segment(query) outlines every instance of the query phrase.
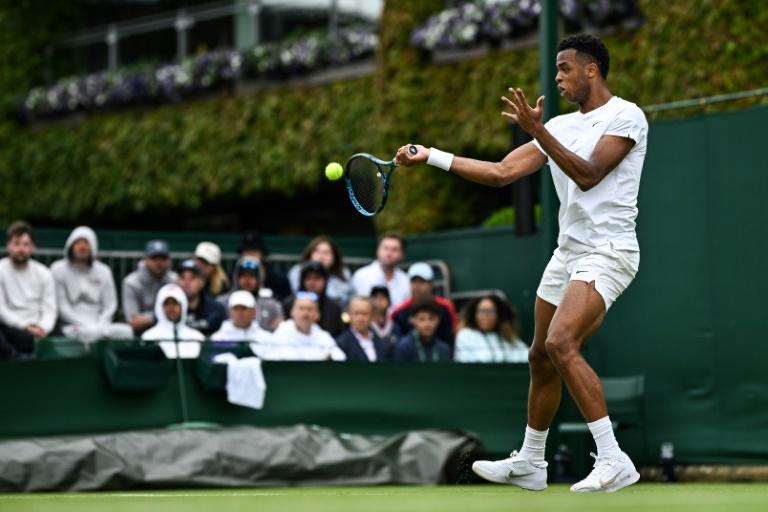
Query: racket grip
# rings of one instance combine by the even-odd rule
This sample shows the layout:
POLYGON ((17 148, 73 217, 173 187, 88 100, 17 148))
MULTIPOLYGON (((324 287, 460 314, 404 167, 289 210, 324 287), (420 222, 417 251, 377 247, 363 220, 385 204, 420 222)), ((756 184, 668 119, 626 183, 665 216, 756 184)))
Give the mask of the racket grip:
POLYGON ((418 152, 418 150, 415 145, 410 145, 408 149, 408 152, 412 155, 416 155, 418 152))

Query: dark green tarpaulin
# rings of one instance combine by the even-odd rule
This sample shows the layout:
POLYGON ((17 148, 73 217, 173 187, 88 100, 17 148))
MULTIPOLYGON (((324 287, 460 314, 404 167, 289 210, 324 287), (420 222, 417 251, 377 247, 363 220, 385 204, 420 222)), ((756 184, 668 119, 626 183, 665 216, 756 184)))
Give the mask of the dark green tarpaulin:
POLYGON ((462 459, 479 446, 476 440, 459 432, 439 431, 416 431, 388 437, 339 434, 327 429, 301 426, 267 429, 243 426, 220 429, 169 429, 88 436, 31 439, 0 442, 0 491, 84 491, 138 488, 233 487, 316 485, 438 484, 446 482, 446 471, 452 472, 462 459))

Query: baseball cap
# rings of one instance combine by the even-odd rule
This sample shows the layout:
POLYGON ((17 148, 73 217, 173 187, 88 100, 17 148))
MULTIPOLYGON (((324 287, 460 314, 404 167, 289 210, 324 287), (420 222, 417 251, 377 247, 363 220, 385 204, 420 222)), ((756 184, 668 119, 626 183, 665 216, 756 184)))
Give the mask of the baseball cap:
POLYGON ((178 268, 178 273, 180 274, 185 271, 191 271, 198 276, 202 277, 202 271, 194 259, 186 259, 181 262, 178 268))
POLYGON ((319 298, 318 296, 315 292, 307 291, 298 291, 295 295, 295 299, 308 299, 313 301, 314 302, 318 302, 319 298))
POLYGON ((409 269, 407 274, 409 279, 420 278, 426 281, 431 282, 434 278, 434 273, 432 269, 429 264, 422 262, 418 262, 411 265, 409 269))
POLYGON ((238 272, 243 271, 249 271, 259 274, 259 263, 257 260, 249 258, 245 258, 240 260, 237 266, 238 272))
POLYGON ((302 266, 301 273, 302 280, 306 274, 312 272, 316 273, 326 278, 328 277, 328 272, 321 262, 309 260, 305 262, 302 266))
POLYGON ((169 246, 167 242, 163 240, 155 239, 148 242, 145 248, 145 255, 149 257, 162 256, 170 256, 170 251, 169 246))
POLYGON ((195 257, 200 258, 213 265, 218 265, 221 260, 221 250, 217 244, 210 242, 200 242, 195 249, 195 257))
POLYGON ((238 290, 231 294, 228 300, 228 305, 230 309, 236 306, 242 306, 248 308, 256 308, 256 301, 253 295, 249 292, 242 290, 238 290))

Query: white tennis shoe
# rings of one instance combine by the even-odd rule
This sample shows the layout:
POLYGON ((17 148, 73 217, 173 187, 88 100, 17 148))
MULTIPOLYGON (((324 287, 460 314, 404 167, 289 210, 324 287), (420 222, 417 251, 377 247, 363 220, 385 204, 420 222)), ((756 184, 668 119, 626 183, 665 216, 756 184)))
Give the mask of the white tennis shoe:
POLYGON ((592 472, 584 479, 572 486, 570 490, 573 492, 615 492, 623 488, 635 483, 639 480, 640 476, 629 457, 623 451, 617 456, 607 456, 599 457, 592 453, 590 455, 595 458, 592 472))
POLYGON ((508 458, 496 461, 475 461, 472 466, 473 472, 486 480, 497 483, 514 485, 529 490, 544 490, 547 486, 547 463, 543 461, 534 463, 520 456, 517 451, 513 451, 508 458))

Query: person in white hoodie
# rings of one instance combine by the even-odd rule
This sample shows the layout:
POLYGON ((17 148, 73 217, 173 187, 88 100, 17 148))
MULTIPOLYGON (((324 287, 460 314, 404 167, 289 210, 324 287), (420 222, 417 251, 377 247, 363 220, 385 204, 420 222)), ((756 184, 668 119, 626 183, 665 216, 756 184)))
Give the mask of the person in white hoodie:
POLYGON ((319 318, 318 297, 315 292, 299 291, 296 295, 291 308, 290 314, 291 318, 281 323, 274 333, 277 343, 274 350, 269 351, 263 358, 268 359, 297 360, 326 360, 343 361, 347 359, 345 354, 328 332, 319 327, 316 323, 319 318))
POLYGON ((63 335, 87 342, 95 341, 101 338, 126 339, 133 337, 133 331, 129 324, 112 322, 117 306, 117 294, 112 272, 108 266, 98 260, 98 240, 95 232, 88 226, 79 226, 72 231, 65 244, 64 257, 51 265, 51 269, 56 285, 58 313, 63 335))
POLYGON ((142 340, 160 341, 159 345, 168 358, 176 358, 177 352, 176 348, 178 344, 178 353, 180 358, 196 358, 200 351, 200 342, 206 338, 202 333, 186 325, 187 305, 187 297, 182 288, 174 283, 163 285, 158 292, 155 304, 154 314, 157 319, 156 325, 143 333, 142 340))
POLYGON ((27 222, 15 222, 8 228, 6 248, 9 255, 0 261, 0 359, 16 357, 20 354, 31 354, 34 350, 34 340, 48 335, 54 327, 56 320, 56 296, 54 280, 50 271, 42 264, 31 259, 35 249, 33 230, 27 222))
POLYGON ((275 346, 275 339, 272 333, 260 327, 257 317, 257 303, 252 293, 241 289, 230 294, 228 301, 230 319, 223 322, 221 328, 211 336, 211 341, 225 341, 229 342, 242 341, 251 341, 251 350, 258 356, 267 356, 269 351, 275 346))

